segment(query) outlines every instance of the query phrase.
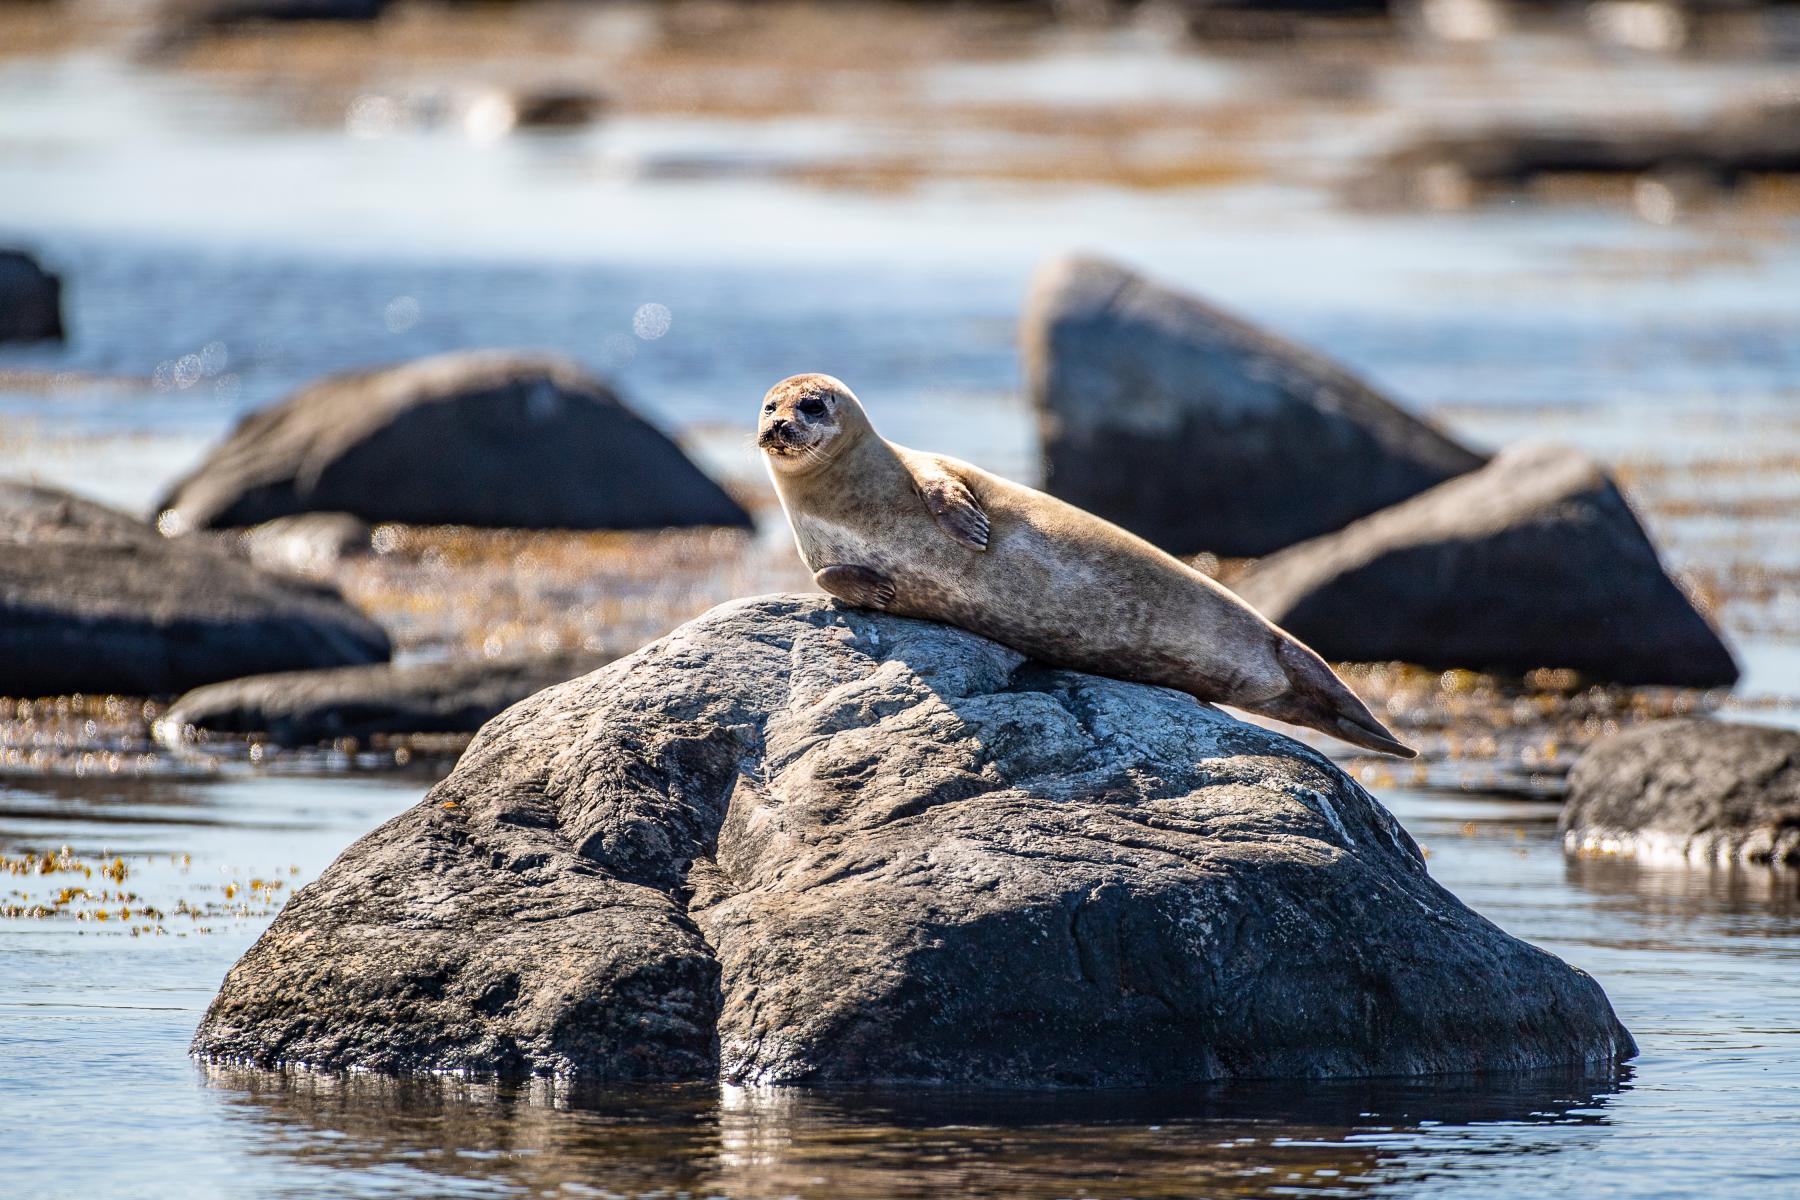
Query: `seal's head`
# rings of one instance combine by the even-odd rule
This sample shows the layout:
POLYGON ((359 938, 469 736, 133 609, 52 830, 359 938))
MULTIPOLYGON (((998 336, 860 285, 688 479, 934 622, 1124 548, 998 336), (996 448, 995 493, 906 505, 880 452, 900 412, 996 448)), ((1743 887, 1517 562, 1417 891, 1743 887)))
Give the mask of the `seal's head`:
POLYGON ((770 389, 764 398, 759 418, 757 441, 772 469, 788 473, 804 473, 825 465, 849 446, 868 425, 857 398, 841 381, 823 374, 803 374, 787 378, 770 389))

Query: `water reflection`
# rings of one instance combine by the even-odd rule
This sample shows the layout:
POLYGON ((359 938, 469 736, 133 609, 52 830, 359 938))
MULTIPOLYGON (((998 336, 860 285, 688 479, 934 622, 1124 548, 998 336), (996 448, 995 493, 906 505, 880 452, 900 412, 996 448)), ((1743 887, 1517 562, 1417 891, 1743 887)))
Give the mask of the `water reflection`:
POLYGON ((682 1194, 745 1197, 1157 1197, 1290 1193, 1343 1196, 1391 1194, 1451 1168, 1465 1176, 1525 1157, 1580 1151, 1604 1136, 1609 1098, 1623 1088, 1626 1075, 1554 1072, 1504 1078, 1239 1084, 1174 1093, 1131 1091, 1071 1094, 723 1088, 708 1084, 575 1091, 542 1081, 527 1085, 287 1074, 205 1066, 210 1092, 256 1153, 327 1170, 333 1194, 369 1194, 403 1184, 460 1194, 682 1194))
POLYGON ((1800 919, 1800 870, 1747 864, 1690 863, 1682 860, 1661 861, 1627 856, 1569 856, 1565 858, 1564 875, 1569 884, 1600 899, 1609 909, 1634 915, 1638 921, 1678 929, 1699 924, 1702 934, 1730 934, 1738 926, 1760 935, 1784 932, 1769 928, 1768 917, 1800 919))

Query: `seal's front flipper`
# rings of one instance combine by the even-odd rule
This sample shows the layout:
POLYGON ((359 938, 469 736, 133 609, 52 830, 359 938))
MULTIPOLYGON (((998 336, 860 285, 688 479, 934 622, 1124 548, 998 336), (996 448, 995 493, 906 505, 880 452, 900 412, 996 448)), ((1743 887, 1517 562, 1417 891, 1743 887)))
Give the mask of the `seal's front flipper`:
POLYGON ((813 575, 815 583, 826 592, 852 605, 879 610, 884 609, 894 601, 896 594, 895 586, 891 578, 870 568, 857 565, 833 565, 821 569, 813 575))
POLYGON ((915 486, 940 527, 955 540, 975 550, 986 550, 989 542, 990 525, 989 518, 968 486, 952 472, 939 464, 934 463, 929 467, 915 470, 915 486))

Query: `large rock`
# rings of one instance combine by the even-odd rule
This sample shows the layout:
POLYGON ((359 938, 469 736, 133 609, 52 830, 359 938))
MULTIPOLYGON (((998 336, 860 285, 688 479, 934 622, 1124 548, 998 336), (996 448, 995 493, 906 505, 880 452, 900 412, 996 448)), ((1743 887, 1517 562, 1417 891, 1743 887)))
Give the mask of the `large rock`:
POLYGON ((1566 848, 1575 853, 1623 853, 1715 863, 1748 862, 1800 865, 1800 731, 1701 719, 1672 719, 1637 727, 1601 740, 1587 750, 1572 771, 1561 823, 1566 848))
POLYGON ((1738 667, 1717 633, 1665 572, 1648 537, 1606 473, 1581 453, 1561 447, 1529 444, 1504 451, 1489 466, 1331 534, 1265 558, 1232 585, 1244 599, 1331 659, 1363 661, 1402 660, 1432 667, 1459 667, 1517 672, 1538 668, 1573 668, 1595 679, 1621 683, 1711 687, 1735 683, 1738 667))
POLYGON ((1124 526, 1176 554, 1260 555, 1342 526, 1482 464, 1479 456, 1401 410, 1335 363, 1247 324, 1195 298, 1163 287, 1110 263, 1071 258, 1046 265, 1034 281, 1022 325, 1024 371, 1041 430, 1048 491, 1124 526))
POLYGON ((772 596, 721 607, 604 670, 540 693, 488 724, 447 779, 418 805, 360 840, 291 903, 226 978, 193 1043, 203 1056, 262 1064, 553 1074, 586 1079, 725 1079, 768 1083, 846 1080, 1022 1085, 1126 1085, 1236 1077, 1321 1077, 1493 1071, 1621 1060, 1635 1049, 1594 980, 1475 915, 1430 878, 1418 849, 1380 805, 1318 753, 1171 691, 1047 668, 955 628, 844 608, 819 596, 772 596))
POLYGON ((61 285, 59 279, 45 270, 31 257, 20 251, 0 249, 0 342, 19 341, 63 340, 64 334, 61 311, 61 285))
POLYGON ((123 514, 49 488, 0 480, 0 695, 26 697, 86 691, 158 696, 246 674, 384 661, 391 651, 385 633, 328 587, 260 570, 216 546, 164 539, 154 529, 123 514))
POLYGON ((245 526, 304 511, 340 511, 374 522, 537 528, 639 528, 704 525, 749 526, 749 516, 661 433, 624 406, 607 386, 558 358, 498 352, 446 354, 388 368, 328 377, 271 408, 253 414, 162 502, 165 528, 176 530, 245 526))
POLYGON ((566 652, 510 659, 364 666, 260 675, 208 685, 181 696, 158 721, 158 733, 165 741, 181 743, 200 733, 261 734, 280 746, 300 746, 342 738, 389 734, 474 732, 500 712, 536 692, 594 669, 616 656, 566 652))

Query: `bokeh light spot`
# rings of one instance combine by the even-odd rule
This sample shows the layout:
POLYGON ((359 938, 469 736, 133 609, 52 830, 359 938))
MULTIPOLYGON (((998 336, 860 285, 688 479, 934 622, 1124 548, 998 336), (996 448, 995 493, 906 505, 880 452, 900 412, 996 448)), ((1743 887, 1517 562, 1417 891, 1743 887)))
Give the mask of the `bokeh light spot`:
POLYGON ((644 340, 655 340, 667 334, 672 323, 672 314, 668 306, 652 302, 641 305, 634 314, 632 321, 632 328, 637 337, 644 340))

